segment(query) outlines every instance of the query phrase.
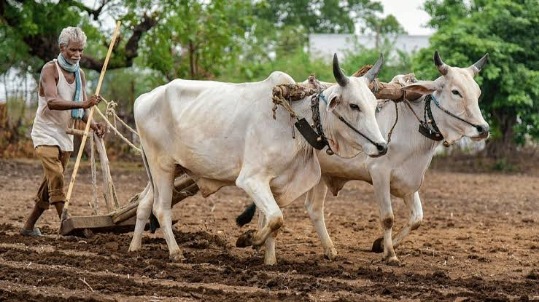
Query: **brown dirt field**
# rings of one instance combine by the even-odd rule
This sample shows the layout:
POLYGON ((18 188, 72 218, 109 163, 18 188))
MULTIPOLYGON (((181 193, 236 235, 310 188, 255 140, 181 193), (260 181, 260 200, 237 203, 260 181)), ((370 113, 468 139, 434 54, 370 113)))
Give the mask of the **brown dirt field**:
MULTIPOLYGON (((338 197, 330 197, 326 205, 327 225, 340 256, 332 262, 325 259, 318 239, 300 200, 285 209, 285 226, 277 241, 277 266, 263 266, 263 251, 235 248, 235 239, 246 230, 255 226, 236 227, 234 219, 250 202, 245 193, 236 188, 225 188, 207 199, 197 195, 183 201, 173 208, 173 218, 181 221, 174 225, 176 238, 186 257, 184 263, 169 262, 167 246, 160 232, 144 235, 142 253, 127 253, 132 234, 97 234, 89 238, 57 235, 59 220, 53 210, 47 211, 38 223, 46 236, 39 238, 22 237, 18 232, 33 205, 32 199, 42 176, 39 162, 32 160, 0 160, 0 258, 0 301, 328 301, 539 301, 539 170, 536 159, 526 159, 524 168, 510 174, 477 172, 485 170, 483 164, 469 159, 439 158, 434 161, 421 190, 424 212, 424 223, 396 250, 403 266, 393 267, 381 262, 381 255, 369 252, 372 244, 380 233, 372 187, 366 183, 354 182, 347 184, 338 197)), ((119 200, 124 203, 145 187, 146 176, 140 163, 114 163, 112 169, 119 200)), ((70 215, 89 215, 92 188, 89 166, 85 163, 79 171, 70 209, 70 215)), ((406 222, 407 212, 401 200, 395 198, 394 203, 397 230, 406 222)))

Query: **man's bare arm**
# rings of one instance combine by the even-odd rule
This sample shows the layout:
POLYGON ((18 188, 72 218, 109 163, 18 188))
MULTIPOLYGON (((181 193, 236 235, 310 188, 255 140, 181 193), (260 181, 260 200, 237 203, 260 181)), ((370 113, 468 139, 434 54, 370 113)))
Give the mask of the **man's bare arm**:
MULTIPOLYGON (((93 96, 88 99, 85 98, 83 102, 75 102, 71 100, 64 100, 58 95, 56 77, 57 79, 57 71, 54 64, 46 64, 43 68, 41 75, 40 82, 41 88, 43 92, 43 95, 47 101, 47 105, 50 110, 66 110, 83 108, 84 109, 89 108, 94 105, 98 104, 100 100, 97 96, 93 96)), ((84 84, 82 88, 84 92, 84 84)))

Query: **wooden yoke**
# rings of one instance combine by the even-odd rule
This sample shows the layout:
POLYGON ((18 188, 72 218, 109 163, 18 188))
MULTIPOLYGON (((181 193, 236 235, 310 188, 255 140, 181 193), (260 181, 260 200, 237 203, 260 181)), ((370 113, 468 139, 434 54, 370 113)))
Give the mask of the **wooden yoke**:
MULTIPOLYGON (((300 100, 317 92, 325 89, 330 86, 336 84, 332 83, 321 82, 316 79, 314 75, 310 75, 308 80, 302 83, 292 84, 284 84, 275 86, 272 91, 275 105, 273 110, 274 114, 278 104, 285 106, 286 104, 285 100, 289 102, 300 100)), ((396 76, 391 82, 387 83, 381 82, 377 79, 369 84, 369 88, 378 100, 391 100, 395 102, 401 101, 405 98, 411 102, 422 96, 416 93, 405 93, 402 87, 409 83, 413 83, 417 81, 413 73, 408 74, 396 76)), ((355 77, 360 77, 366 73, 373 65, 365 65, 352 75, 355 77)))
MULTIPOLYGON (((369 84, 369 88, 375 95, 376 99, 387 99, 395 101, 395 102, 402 101, 404 97, 408 100, 411 101, 418 99, 421 95, 416 93, 412 93, 408 92, 405 97, 404 91, 402 89, 403 86, 409 83, 413 83, 418 81, 413 73, 408 74, 396 76, 391 82, 387 83, 381 82, 377 79, 369 84)), ((361 77, 372 68, 372 65, 365 65, 355 72, 352 76, 357 77, 361 77)))

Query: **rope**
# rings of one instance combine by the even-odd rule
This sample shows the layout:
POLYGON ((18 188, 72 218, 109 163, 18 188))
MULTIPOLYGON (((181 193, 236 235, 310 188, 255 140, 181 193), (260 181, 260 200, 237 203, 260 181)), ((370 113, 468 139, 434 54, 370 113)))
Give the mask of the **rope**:
MULTIPOLYGON (((109 127, 113 129, 116 134, 117 135, 132 148, 139 153, 142 153, 141 149, 136 146, 132 143, 120 133, 117 129, 99 109, 99 108, 96 107, 98 114, 105 120, 109 127)), ((133 132, 138 135, 136 132, 129 127, 129 129, 133 132)))
POLYGON ((290 95, 286 93, 287 88, 288 89, 292 90, 291 89, 296 85, 292 84, 282 84, 284 85, 279 85, 274 87, 272 91, 272 100, 274 104, 273 108, 272 109, 273 115, 272 113, 273 119, 276 119, 276 111, 278 107, 278 105, 281 105, 284 109, 288 111, 292 119, 293 118, 297 118, 297 116, 291 107, 290 103, 284 96, 285 94, 290 95))
POLYGON ((103 98, 103 102, 104 100, 107 105, 107 107, 106 112, 107 116, 114 116, 115 120, 119 121, 122 125, 138 136, 138 135, 137 131, 133 129, 126 123, 121 119, 120 119, 118 115, 116 114, 115 109, 118 105, 116 102, 112 101, 108 101, 103 98))
POLYGON ((399 116, 398 111, 398 106, 396 102, 394 102, 396 114, 395 121, 392 127, 388 133, 388 138, 387 143, 389 144, 391 141, 392 133, 398 121, 399 116))
POLYGON ((423 122, 419 117, 415 111, 411 106, 411 105, 407 99, 405 97, 403 100, 406 105, 407 105, 414 115, 420 124, 421 123, 423 122))
POLYGON ((275 119, 276 111, 279 105, 283 106, 290 114, 291 118, 298 118, 296 114, 293 110, 290 103, 293 101, 297 101, 303 99, 308 96, 314 95, 317 91, 315 88, 306 86, 301 84, 283 84, 275 86, 272 90, 272 98, 274 105, 272 109, 273 113, 273 118, 275 119))

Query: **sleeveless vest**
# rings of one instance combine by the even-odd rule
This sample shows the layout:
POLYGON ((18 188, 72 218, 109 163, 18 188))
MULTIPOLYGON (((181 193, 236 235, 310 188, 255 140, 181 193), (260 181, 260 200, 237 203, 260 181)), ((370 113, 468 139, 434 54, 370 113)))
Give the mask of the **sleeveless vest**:
MULTIPOLYGON (((73 121, 71 117, 71 110, 50 110, 47 105, 46 99, 38 94, 38 109, 35 117, 31 134, 33 142, 34 148, 41 145, 58 146, 61 151, 73 152, 73 136, 66 134, 66 130, 72 126, 73 121)), ((57 86, 57 92, 60 98, 67 100, 73 100, 75 92, 75 80, 71 84, 67 82, 61 69, 55 58, 54 61, 59 76, 57 86)))

